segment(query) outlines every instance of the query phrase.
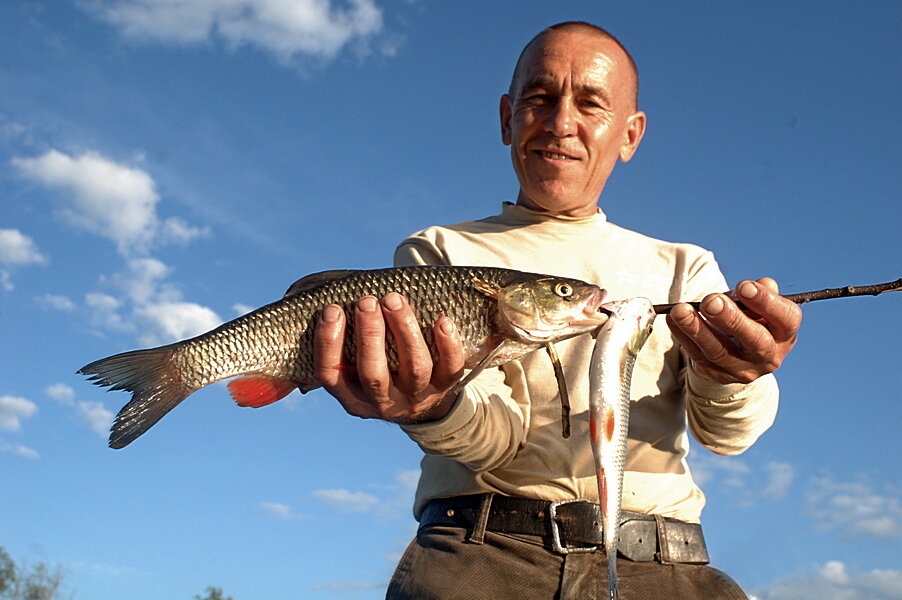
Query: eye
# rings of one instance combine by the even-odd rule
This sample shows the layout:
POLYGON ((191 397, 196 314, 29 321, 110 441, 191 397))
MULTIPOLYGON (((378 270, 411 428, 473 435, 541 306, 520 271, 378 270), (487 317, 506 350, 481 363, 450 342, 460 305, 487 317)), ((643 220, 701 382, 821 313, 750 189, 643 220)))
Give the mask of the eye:
POLYGON ((567 298, 573 295, 573 289, 571 285, 564 283, 559 283, 554 286, 554 293, 563 298, 567 298))

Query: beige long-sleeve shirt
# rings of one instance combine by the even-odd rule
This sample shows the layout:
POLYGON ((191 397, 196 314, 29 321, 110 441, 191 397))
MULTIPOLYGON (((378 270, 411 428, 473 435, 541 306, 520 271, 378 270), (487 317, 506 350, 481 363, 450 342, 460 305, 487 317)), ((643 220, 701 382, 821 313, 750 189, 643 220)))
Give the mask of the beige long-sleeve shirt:
MULTIPOLYGON (((432 498, 487 492, 550 500, 581 497, 598 502, 597 486, 588 428, 588 375, 593 339, 586 334, 557 344, 572 400, 572 436, 562 438, 557 384, 548 355, 543 350, 479 375, 461 394, 449 414, 437 421, 402 427, 425 452, 414 508, 415 517, 432 498)), ((394 260, 397 265, 432 264, 496 266, 576 278, 605 287, 609 300, 643 296, 656 303, 696 300, 711 292, 729 289, 711 253, 697 246, 659 241, 608 223, 602 211, 586 219, 551 216, 507 203, 499 216, 443 227, 429 227, 399 244, 394 260)), ((698 376, 687 366, 662 316, 657 318, 652 335, 638 356, 632 379, 632 400, 623 503, 623 509, 698 522, 706 498, 693 480, 686 461, 689 429, 702 445, 719 454, 739 454, 752 444, 773 423, 779 401, 775 378, 767 375, 750 384, 721 385, 698 376)))

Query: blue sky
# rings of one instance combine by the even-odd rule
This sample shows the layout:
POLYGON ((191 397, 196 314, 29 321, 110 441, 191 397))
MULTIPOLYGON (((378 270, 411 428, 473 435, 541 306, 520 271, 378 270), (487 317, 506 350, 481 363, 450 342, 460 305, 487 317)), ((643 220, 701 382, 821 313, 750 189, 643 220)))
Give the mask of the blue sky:
MULTIPOLYGON (((258 412, 233 406, 221 384, 199 391, 140 440, 120 452, 106 448, 106 428, 128 396, 93 387, 74 374, 81 365, 112 353, 187 337, 279 297, 293 280, 320 269, 386 267, 398 240, 428 225, 485 217, 516 195, 516 182, 498 129, 497 106, 521 47, 543 25, 580 18, 606 26, 632 50, 642 74, 641 106, 649 115, 649 129, 633 162, 618 166, 601 202, 611 221, 656 237, 699 244, 714 250, 729 281, 771 274, 789 292, 891 280, 902 276, 900 144, 900 5, 895 2, 564 2, 439 2, 390 0, 140 0, 10 1, 0 3, 0 544, 15 558, 63 566, 68 592, 76 599, 188 599, 213 584, 239 600, 379 598, 415 527, 410 510, 420 451, 392 425, 349 418, 324 392, 296 395, 258 412)), ((723 459, 697 449, 690 460, 710 500, 703 517, 714 561, 760 600, 877 600, 902 598, 902 473, 899 437, 902 294, 808 304, 799 344, 778 375, 784 395, 777 424, 746 455, 723 459)))

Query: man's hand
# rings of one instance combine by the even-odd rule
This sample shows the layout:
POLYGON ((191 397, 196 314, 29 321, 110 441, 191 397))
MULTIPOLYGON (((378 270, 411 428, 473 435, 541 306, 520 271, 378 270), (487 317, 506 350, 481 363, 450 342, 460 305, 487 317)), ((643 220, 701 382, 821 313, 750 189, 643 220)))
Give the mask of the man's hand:
POLYGON ((465 357, 458 331, 450 317, 442 317, 436 322, 433 332, 439 360, 434 364, 411 307, 404 297, 396 293, 389 293, 380 301, 371 296, 360 299, 354 310, 355 339, 357 351, 355 367, 343 365, 343 344, 346 330, 345 313, 339 306, 331 305, 323 310, 314 334, 314 374, 326 390, 337 399, 349 414, 363 418, 376 418, 399 423, 410 423, 438 419, 446 415, 456 400, 447 393, 463 375, 465 357), (386 326, 396 342, 399 365, 396 373, 390 373, 386 353, 386 326))
POLYGON ((678 304, 668 314, 667 321, 675 337, 689 356, 696 374, 721 383, 748 383, 765 374, 775 371, 795 344, 802 317, 802 311, 796 303, 779 296, 777 283, 772 278, 763 278, 756 281, 742 281, 732 294, 710 294, 701 301, 700 312, 696 312, 689 304, 678 304), (741 310, 730 296, 737 298, 748 311, 741 310))

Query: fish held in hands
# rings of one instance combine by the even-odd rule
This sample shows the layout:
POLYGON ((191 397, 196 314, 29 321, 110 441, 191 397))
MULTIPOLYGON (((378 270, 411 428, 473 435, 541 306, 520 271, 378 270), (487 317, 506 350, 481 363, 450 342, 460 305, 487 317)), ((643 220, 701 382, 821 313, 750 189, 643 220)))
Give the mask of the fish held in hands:
MULTIPOLYGON (((193 338, 154 348, 126 352, 92 362, 77 371, 98 385, 132 392, 132 400, 119 411, 111 430, 109 446, 120 449, 135 440, 193 392, 219 380, 240 376, 229 383, 229 392, 240 406, 261 407, 280 400, 297 387, 303 394, 320 386, 313 374, 313 333, 320 311, 329 304, 341 305, 350 315, 357 300, 365 296, 381 297, 392 291, 405 295, 414 312, 435 359, 432 326, 443 314, 453 319, 462 337, 469 375, 521 357, 534 350, 595 329, 605 323, 608 313, 600 307, 606 291, 583 281, 497 268, 479 267, 422 266, 367 270, 329 271, 308 276, 294 283, 283 298, 193 338)), ((348 318, 344 358, 349 365, 355 363, 354 319, 348 318)), ((397 350, 390 338, 387 350, 390 368, 397 367, 397 350)))
POLYGON ((625 467, 630 407, 630 387, 633 368, 639 351, 651 334, 655 314, 653 305, 644 297, 606 303, 603 307, 610 311, 610 316, 597 335, 590 363, 590 407, 589 422, 592 447, 596 466, 602 517, 603 536, 608 568, 609 600, 618 600, 617 571, 616 567, 617 545, 621 517, 623 480, 625 467))

